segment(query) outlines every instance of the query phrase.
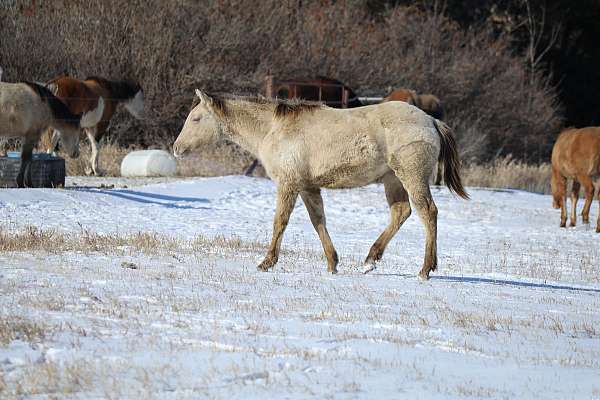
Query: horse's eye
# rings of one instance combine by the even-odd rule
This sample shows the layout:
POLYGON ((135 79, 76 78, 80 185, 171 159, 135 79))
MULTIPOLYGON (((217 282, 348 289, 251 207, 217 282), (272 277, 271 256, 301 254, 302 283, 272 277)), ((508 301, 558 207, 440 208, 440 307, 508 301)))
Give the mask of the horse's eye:
POLYGON ((201 117, 196 117, 192 118, 193 123, 194 122, 197 122, 201 120, 201 117))

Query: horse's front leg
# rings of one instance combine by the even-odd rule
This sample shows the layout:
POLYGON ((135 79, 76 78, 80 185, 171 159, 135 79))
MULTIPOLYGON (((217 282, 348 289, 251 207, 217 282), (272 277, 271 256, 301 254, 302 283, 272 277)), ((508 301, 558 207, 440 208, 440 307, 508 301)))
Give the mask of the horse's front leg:
POLYGON ((584 188, 585 196, 585 202, 582 211, 582 219, 584 224, 589 224, 589 215, 591 206, 593 201, 594 193, 594 187, 593 182, 590 176, 586 175, 582 175, 577 177, 579 181, 584 188))
POLYGON ((292 189, 285 185, 279 185, 277 191, 277 200, 276 211, 273 226, 273 235, 270 247, 264 260, 258 265, 257 270, 266 271, 271 268, 277 263, 281 245, 282 237, 296 202, 298 195, 298 191, 292 189))

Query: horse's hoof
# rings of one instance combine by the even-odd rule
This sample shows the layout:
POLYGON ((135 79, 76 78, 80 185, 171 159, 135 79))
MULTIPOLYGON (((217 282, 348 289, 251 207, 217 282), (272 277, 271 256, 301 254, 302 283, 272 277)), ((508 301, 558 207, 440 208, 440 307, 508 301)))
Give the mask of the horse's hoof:
POLYGON ((270 270, 275 264, 275 263, 269 260, 265 260, 262 262, 257 266, 257 270, 259 271, 266 272, 270 270))
POLYGON ((363 274, 366 274, 376 269, 376 263, 374 262, 368 262, 363 265, 363 274))
POLYGON ((568 225, 571 227, 575 227, 576 225, 576 223, 572 222, 568 225))
POLYGON ((422 271, 421 271, 418 276, 419 276, 420 280, 424 281, 428 281, 430 279, 429 274, 430 273, 426 273, 422 271))
POLYGON ((334 269, 328 269, 328 272, 332 274, 333 275, 337 274, 338 272, 337 268, 332 268, 334 269))

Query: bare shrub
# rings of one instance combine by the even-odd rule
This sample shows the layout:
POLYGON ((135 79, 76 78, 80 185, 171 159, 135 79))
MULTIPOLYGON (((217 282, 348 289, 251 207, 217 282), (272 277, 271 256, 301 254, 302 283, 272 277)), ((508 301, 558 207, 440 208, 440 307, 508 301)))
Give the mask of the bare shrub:
MULTIPOLYGON (((118 78, 131 77, 141 82, 147 96, 148 118, 140 122, 119 111, 111 126, 111 136, 117 145, 170 147, 189 110, 194 87, 241 94, 262 92, 265 75, 272 74, 282 77, 328 75, 344 81, 363 95, 383 95, 389 87, 412 87, 418 91, 435 93, 442 99, 449 123, 454 126, 465 157, 472 161, 492 160, 495 156, 512 154, 516 158, 538 162, 547 159, 551 143, 561 121, 555 90, 542 75, 528 76, 522 56, 511 54, 508 37, 496 37, 484 27, 473 27, 466 32, 443 15, 398 5, 382 15, 372 16, 363 2, 348 4, 341 2, 291 2, 240 0, 235 2, 135 0, 114 0, 110 4, 86 0, 31 3, 23 0, 16 0, 0 6, 0 37, 11 39, 0 41, 0 63, 4 69, 5 80, 47 80, 61 74, 83 77, 91 74, 118 78)), ((205 151, 201 160, 216 167, 216 171, 236 171, 249 157, 236 151, 229 161, 239 155, 243 161, 235 161, 235 168, 220 167, 219 152, 205 151)), ((69 173, 79 173, 81 166, 71 163, 69 173)), ((182 173, 186 175, 192 170, 183 166, 182 173)), ((203 175, 216 174, 207 168, 203 175)), ((107 169, 117 171, 110 164, 107 169)))

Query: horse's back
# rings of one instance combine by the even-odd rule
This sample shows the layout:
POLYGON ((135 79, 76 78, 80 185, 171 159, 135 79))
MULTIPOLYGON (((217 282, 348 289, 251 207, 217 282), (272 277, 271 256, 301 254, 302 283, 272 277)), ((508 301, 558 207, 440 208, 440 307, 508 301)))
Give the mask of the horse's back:
POLYGON ((97 107, 98 97, 84 82, 78 79, 70 77, 59 77, 48 82, 49 84, 56 85, 56 90, 55 94, 69 109, 73 114, 82 114, 93 110, 97 107))

